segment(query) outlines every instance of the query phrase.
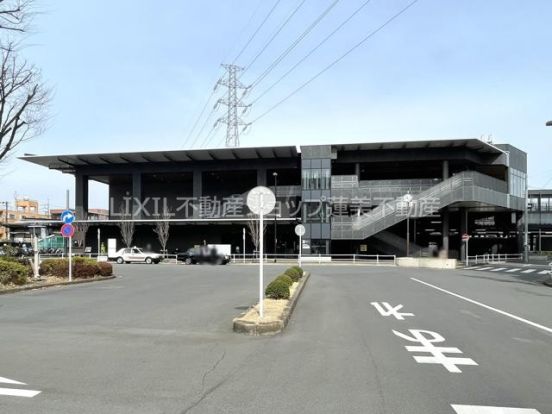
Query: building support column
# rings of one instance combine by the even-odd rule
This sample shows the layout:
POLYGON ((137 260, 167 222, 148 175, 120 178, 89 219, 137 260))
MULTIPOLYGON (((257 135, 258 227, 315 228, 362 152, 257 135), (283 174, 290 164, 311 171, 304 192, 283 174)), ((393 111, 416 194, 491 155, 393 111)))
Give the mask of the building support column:
MULTIPOLYGON (((449 258, 449 238, 450 220, 450 216, 448 207, 444 207, 442 210, 442 249, 444 257, 449 258)), ((442 177, 443 181, 449 178, 449 164, 448 160, 444 160, 442 164, 442 177)))
POLYGON ((88 212, 89 184, 89 180, 88 176, 78 173, 75 176, 75 212, 78 220, 87 220, 88 216, 88 212))
POLYGON ((260 186, 266 186, 267 184, 267 182, 266 178, 267 172, 266 168, 261 168, 257 169, 257 185, 260 186))
POLYGON ((445 258, 449 258, 449 238, 450 220, 450 216, 449 211, 447 207, 445 207, 442 212, 442 248, 443 254, 445 258))
POLYGON ((133 172, 132 177, 132 200, 131 207, 133 219, 142 219, 142 211, 141 207, 142 199, 142 176, 140 172, 133 172))
POLYGON ((360 163, 356 162, 358 163, 355 163, 355 175, 358 177, 358 181, 360 181, 360 171, 361 173, 360 167, 360 163))
POLYGON ((468 233, 468 212, 467 208, 463 207, 459 209, 460 219, 460 232, 459 236, 460 240, 460 260, 465 261, 466 255, 466 246, 464 242, 462 240, 462 235, 468 233))
POLYGON ((192 217, 195 219, 201 218, 200 205, 200 200, 203 194, 202 183, 203 171, 193 170, 193 204, 192 217))

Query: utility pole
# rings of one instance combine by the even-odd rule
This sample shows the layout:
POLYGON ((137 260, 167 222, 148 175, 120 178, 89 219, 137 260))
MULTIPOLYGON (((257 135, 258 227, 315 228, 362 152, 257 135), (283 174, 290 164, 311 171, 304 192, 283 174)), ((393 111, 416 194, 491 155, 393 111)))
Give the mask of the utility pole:
POLYGON ((237 147, 240 145, 239 136, 239 127, 243 126, 247 127, 249 125, 238 116, 238 108, 247 108, 251 105, 246 104, 241 100, 249 88, 242 84, 238 78, 238 72, 244 71, 244 68, 231 64, 222 64, 222 67, 226 69, 226 74, 220 79, 215 86, 215 91, 219 85, 227 87, 227 97, 219 99, 216 103, 214 108, 217 109, 221 104, 227 106, 227 115, 218 119, 215 123, 214 127, 218 126, 218 124, 223 123, 227 125, 226 139, 225 143, 227 147, 237 147), (238 97, 238 90, 245 91, 238 97))

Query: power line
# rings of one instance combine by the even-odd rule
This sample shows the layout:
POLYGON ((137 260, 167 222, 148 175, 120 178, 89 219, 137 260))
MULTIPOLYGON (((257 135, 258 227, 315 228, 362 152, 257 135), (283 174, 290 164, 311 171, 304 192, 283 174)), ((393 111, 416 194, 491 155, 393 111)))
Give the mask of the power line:
POLYGON ((234 59, 232 63, 234 63, 240 58, 243 53, 247 48, 272 14, 278 5, 281 1, 282 0, 276 0, 274 4, 265 17, 246 43, 238 54, 234 59))
POLYGON ((190 147, 191 149, 193 146, 202 135, 203 132, 207 124, 212 117, 215 113, 215 109, 214 106, 211 110, 211 111, 203 123, 202 126, 197 134, 195 139, 194 140, 194 141, 190 147))
POLYGON ((307 28, 293 43, 272 62, 258 78, 254 80, 251 87, 253 88, 261 82, 292 50, 308 35, 339 2, 341 0, 334 0, 307 28))
MULTIPOLYGON (((185 140, 181 147, 184 147, 188 141, 189 141, 199 122, 205 111, 215 92, 215 90, 213 89, 206 100, 204 105, 196 119, 185 140)), ((192 143, 190 146, 192 148, 195 143, 196 140, 197 142, 197 136, 196 138, 192 143)))
POLYGON ((418 0, 414 0, 397 13, 395 14, 376 29, 371 32, 365 37, 339 57, 324 68, 289 94, 260 115, 251 122, 252 124, 262 118, 282 104, 315 80, 338 63, 355 50, 380 31, 405 12, 416 3, 418 2, 418 0))
POLYGON ((257 102, 259 100, 292 72, 301 64, 307 59, 326 42, 341 29, 362 10, 366 6, 371 2, 371 0, 367 0, 363 3, 350 15, 310 51, 294 65, 279 78, 269 87, 263 91, 260 95, 251 102, 252 104, 257 102))
POLYGON ((250 62, 246 65, 242 75, 250 68, 268 47, 272 42, 289 22, 293 17, 296 14, 306 1, 307 0, 302 0, 294 9, 288 16, 262 48, 250 62))

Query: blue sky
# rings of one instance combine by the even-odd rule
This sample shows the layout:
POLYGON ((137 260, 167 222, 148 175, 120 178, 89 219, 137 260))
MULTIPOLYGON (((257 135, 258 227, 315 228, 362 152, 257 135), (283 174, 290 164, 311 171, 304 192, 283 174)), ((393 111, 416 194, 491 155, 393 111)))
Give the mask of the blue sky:
MULTIPOLYGON (((552 128, 543 126, 552 116, 552 24, 552 2, 544 0, 519 1, 507 0, 419 0, 413 7, 321 77, 252 126, 248 134, 242 136, 242 146, 478 137, 491 134, 495 143, 509 142, 528 152, 530 187, 552 186, 552 128)), ((219 65, 224 60, 231 61, 273 4, 274 0, 164 1, 129 0, 84 2, 64 0, 37 1, 42 12, 34 21, 34 32, 26 40, 25 56, 42 69, 44 78, 54 89, 51 126, 43 136, 20 147, 19 153, 47 154, 176 149, 189 146, 196 136, 186 142, 189 131, 221 71, 219 65)), ((372 0, 356 17, 285 80, 255 104, 246 120, 254 119, 410 2, 406 0, 372 0)), ((66 188, 73 188, 73 177, 31 165, 13 158, 0 172, 0 200, 12 200, 15 192, 63 207, 66 188)), ((242 77, 244 83, 252 82, 333 0, 308 0, 266 51, 242 77)), ((259 94, 359 6, 365 0, 341 0, 299 46, 251 93, 251 99, 259 94)), ((246 65, 300 0, 282 0, 237 63, 246 65)), ((107 207, 106 188, 92 184, 90 207, 107 207)), ((222 146, 222 128, 206 146, 222 146)))

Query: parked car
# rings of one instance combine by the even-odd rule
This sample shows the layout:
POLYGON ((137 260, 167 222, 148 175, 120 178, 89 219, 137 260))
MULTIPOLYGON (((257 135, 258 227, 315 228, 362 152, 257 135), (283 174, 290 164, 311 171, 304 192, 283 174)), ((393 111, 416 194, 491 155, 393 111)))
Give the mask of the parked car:
POLYGON ((225 265, 231 261, 231 256, 226 254, 220 253, 215 247, 203 246, 191 248, 184 252, 178 253, 176 254, 178 262, 179 261, 189 265, 194 264, 202 264, 206 263, 208 264, 225 265))
POLYGON ((120 264, 127 263, 144 263, 151 264, 153 263, 158 264, 162 260, 162 256, 157 253, 149 252, 145 251, 140 248, 136 247, 126 248, 121 249, 116 253, 115 258, 116 262, 120 264))

